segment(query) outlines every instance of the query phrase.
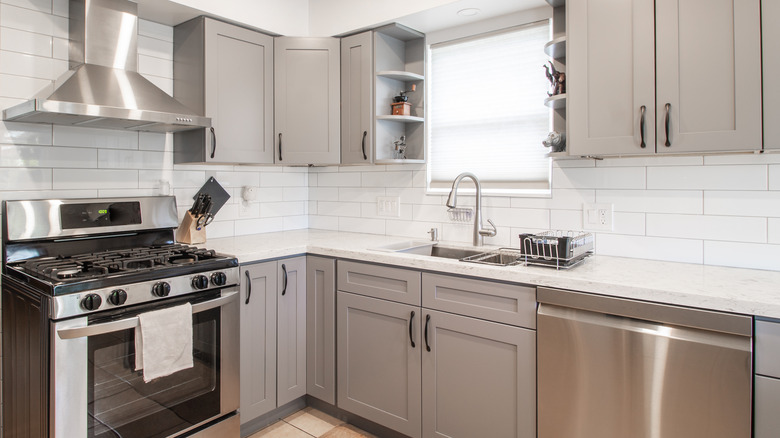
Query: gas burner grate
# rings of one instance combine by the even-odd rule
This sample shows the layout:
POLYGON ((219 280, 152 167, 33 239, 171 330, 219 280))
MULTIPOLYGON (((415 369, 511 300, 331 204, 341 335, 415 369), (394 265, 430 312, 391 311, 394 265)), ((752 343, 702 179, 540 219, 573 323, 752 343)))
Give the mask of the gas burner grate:
POLYGON ((22 265, 23 269, 36 274, 50 280, 58 280, 96 278, 114 273, 119 273, 142 270, 146 270, 176 265, 192 264, 219 257, 214 250, 210 250, 179 244, 167 244, 165 245, 135 248, 120 250, 111 250, 68 256, 46 257, 27 260, 22 265))

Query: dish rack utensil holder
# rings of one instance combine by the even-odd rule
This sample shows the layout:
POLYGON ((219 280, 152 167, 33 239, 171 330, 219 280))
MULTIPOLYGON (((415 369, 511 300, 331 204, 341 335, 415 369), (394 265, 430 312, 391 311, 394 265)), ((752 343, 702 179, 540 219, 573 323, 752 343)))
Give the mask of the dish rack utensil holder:
POLYGON ((525 265, 538 265, 552 267, 559 269, 568 269, 580 263, 594 252, 594 237, 592 233, 588 233, 576 231, 556 230, 551 230, 533 234, 520 234, 521 251, 521 257, 525 265))
POLYGON ((473 209, 466 207, 452 207, 447 209, 450 221, 457 222, 471 222, 473 215, 473 209))

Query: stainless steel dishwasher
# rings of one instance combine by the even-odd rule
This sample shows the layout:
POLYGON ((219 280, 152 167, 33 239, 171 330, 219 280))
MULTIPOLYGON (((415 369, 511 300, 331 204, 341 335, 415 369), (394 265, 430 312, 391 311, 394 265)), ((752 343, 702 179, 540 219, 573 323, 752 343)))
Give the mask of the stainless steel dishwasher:
POLYGON ((751 438, 752 317, 706 311, 551 289, 539 288, 536 295, 539 302, 537 319, 538 371, 538 438, 751 438))

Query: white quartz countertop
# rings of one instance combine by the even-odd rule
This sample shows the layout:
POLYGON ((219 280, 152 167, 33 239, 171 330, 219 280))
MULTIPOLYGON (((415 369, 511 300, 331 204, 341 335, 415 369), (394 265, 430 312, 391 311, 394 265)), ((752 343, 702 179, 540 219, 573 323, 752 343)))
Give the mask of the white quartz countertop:
MULTIPOLYGON (((398 237, 314 230, 298 230, 209 240, 202 246, 236 256, 241 264, 307 253, 311 254, 405 267, 415 269, 557 288, 705 309, 776 318, 780 318, 780 272, 721 267, 605 256, 593 256, 568 271, 536 266, 491 266, 412 254, 386 252, 370 249, 411 239, 398 237)), ((462 247, 466 245, 442 243, 442 245, 462 247)))

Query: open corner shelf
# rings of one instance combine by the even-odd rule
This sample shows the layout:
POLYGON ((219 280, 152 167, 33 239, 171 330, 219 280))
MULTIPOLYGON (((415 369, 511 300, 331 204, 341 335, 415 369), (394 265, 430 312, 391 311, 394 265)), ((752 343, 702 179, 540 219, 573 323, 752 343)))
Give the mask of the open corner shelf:
POLYGON ((545 99, 544 104, 548 107, 554 109, 561 109, 566 107, 566 93, 558 95, 552 96, 545 99))
POLYGON ((567 37, 565 35, 556 38, 552 40, 545 44, 544 48, 544 52, 550 57, 554 59, 560 59, 566 57, 566 41, 567 37))
POLYGON ((406 82, 415 81, 424 81, 424 76, 419 74, 405 71, 394 71, 386 70, 384 71, 377 71, 376 74, 379 77, 383 77, 387 78, 406 82))
POLYGON ((376 116, 376 120, 383 120, 400 122, 407 123, 420 123, 424 122, 424 118, 415 116, 386 115, 380 115, 376 116))

